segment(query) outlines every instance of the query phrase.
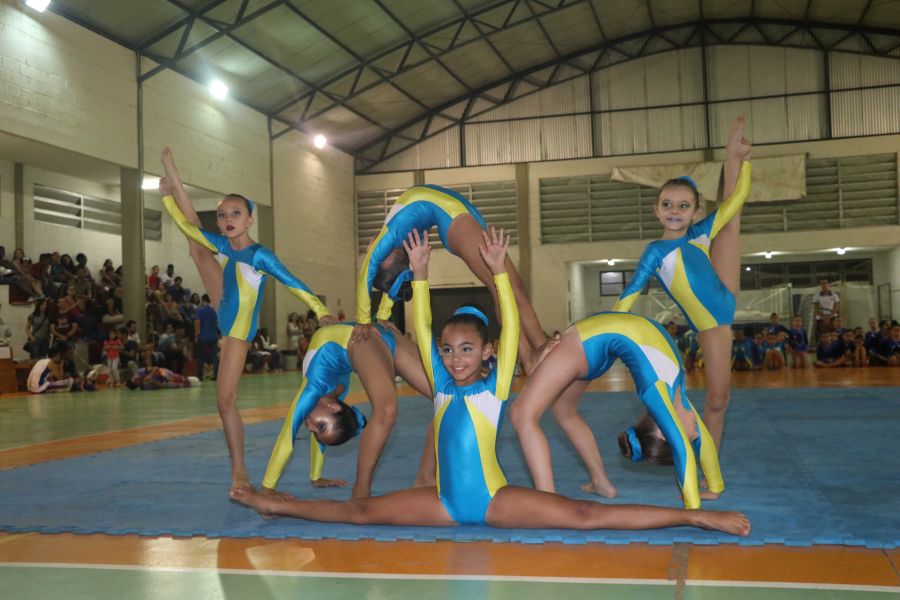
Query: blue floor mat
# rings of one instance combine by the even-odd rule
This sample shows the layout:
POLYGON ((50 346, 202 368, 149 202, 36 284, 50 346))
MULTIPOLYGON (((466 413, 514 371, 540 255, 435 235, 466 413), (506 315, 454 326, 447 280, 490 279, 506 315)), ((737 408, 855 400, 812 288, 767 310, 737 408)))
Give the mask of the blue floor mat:
MULTIPOLYGON (((707 508, 745 511, 754 529, 747 539, 685 527, 648 531, 503 530, 477 526, 438 528, 325 524, 285 518, 265 522, 252 511, 228 501, 229 462, 221 430, 0 472, 0 530, 185 536, 335 539, 498 541, 626 544, 631 542, 759 545, 773 543, 801 546, 827 543, 892 549, 900 544, 900 388, 824 388, 814 389, 734 390, 728 416, 725 450, 721 458, 727 489, 721 500, 704 503, 707 508)), ((642 415, 634 393, 587 393, 581 402, 582 413, 596 433, 610 477, 620 492, 615 502, 680 506, 672 468, 627 462, 617 451, 615 435, 642 415)), ((379 494, 409 486, 416 472, 431 405, 422 399, 401 398, 400 417, 379 465, 372 493, 379 494)), ((549 417, 543 423, 550 439, 558 491, 576 498, 593 499, 578 489, 587 479, 578 457, 549 417)), ((347 499, 350 488, 313 490, 307 480, 308 442, 304 433, 279 487, 301 497, 347 499)), ((273 421, 246 427, 246 458, 251 474, 260 481, 281 423, 273 421)), ((506 423, 499 442, 500 458, 511 484, 531 485, 513 430, 506 423)), ((352 480, 355 474, 357 440, 328 451, 324 477, 352 480)))

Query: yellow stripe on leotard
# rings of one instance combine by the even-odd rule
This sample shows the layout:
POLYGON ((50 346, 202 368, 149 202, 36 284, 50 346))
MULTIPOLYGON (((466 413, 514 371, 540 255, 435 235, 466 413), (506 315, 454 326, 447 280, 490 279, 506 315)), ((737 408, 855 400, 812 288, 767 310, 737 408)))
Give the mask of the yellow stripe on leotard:
POLYGON ((695 294, 690 284, 681 255, 681 249, 676 249, 677 255, 674 263, 675 267, 670 285, 670 292, 673 297, 678 299, 679 303, 696 327, 701 331, 715 327, 719 324, 715 318, 695 294))
POLYGON ((493 276, 493 280, 497 291, 502 324, 499 345, 497 352, 497 372, 496 397, 503 402, 508 396, 515 370, 520 330, 520 324, 517 306, 508 273, 504 272, 493 276))
POLYGON ((411 283, 413 291, 413 299, 414 329, 420 356, 432 390, 432 396, 435 392, 432 356, 433 342, 431 327, 430 292, 427 280, 415 280, 411 283))
POLYGON ((687 509, 699 509, 701 505, 697 475, 697 469, 696 460, 688 437, 682 428, 680 420, 675 409, 666 383, 660 380, 656 382, 655 386, 681 437, 683 442, 683 446, 686 450, 685 454, 686 462, 683 476, 684 482, 682 493, 684 504, 687 509))
POLYGON ((597 322, 589 318, 579 321, 574 324, 579 334, 579 338, 583 342, 600 333, 610 333, 622 335, 640 346, 649 346, 664 354, 674 365, 680 365, 680 361, 672 350, 670 342, 654 327, 648 326, 644 317, 628 313, 622 313, 613 321, 604 319, 602 328, 597 326, 597 322))
POLYGON ((723 493, 725 488, 724 480, 722 475, 718 458, 718 453, 714 441, 705 424, 695 408, 691 405, 692 411, 695 415, 701 442, 700 459, 701 467, 708 486, 709 491, 716 493, 723 493))
POLYGON ((262 486, 268 489, 275 489, 287 463, 293 452, 294 442, 292 416, 306 386, 306 378, 304 377, 300 387, 292 403, 274 446, 264 476, 262 486))
POLYGON ((258 289, 245 279, 241 269, 241 262, 235 266, 234 273, 239 293, 238 310, 233 324, 230 331, 227 335, 241 339, 246 339, 249 333, 253 318, 258 293, 258 289))

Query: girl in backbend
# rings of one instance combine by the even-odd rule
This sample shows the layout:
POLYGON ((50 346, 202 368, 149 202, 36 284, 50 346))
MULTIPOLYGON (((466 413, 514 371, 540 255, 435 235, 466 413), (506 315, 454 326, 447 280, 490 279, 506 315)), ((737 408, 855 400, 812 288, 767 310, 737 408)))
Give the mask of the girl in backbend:
POLYGON ((725 416, 730 394, 732 333, 731 329, 740 281, 740 254, 739 249, 740 213, 749 193, 751 167, 747 161, 752 144, 743 136, 744 119, 741 115, 734 121, 727 144, 724 183, 725 201, 711 214, 696 223, 693 219, 699 207, 699 196, 695 183, 689 178, 678 178, 667 181, 660 189, 655 212, 664 229, 662 238, 649 244, 639 260, 632 280, 613 307, 613 311, 629 311, 651 277, 655 276, 666 291, 679 306, 697 337, 703 353, 707 392, 703 418, 717 447, 721 445, 725 416))
POLYGON ((505 262, 508 236, 484 232, 480 252, 497 286, 502 323, 496 368, 483 376, 483 363, 493 350, 487 339, 487 317, 474 306, 461 306, 443 327, 440 347, 432 336, 427 266, 430 249, 426 238, 414 232, 405 243, 413 271, 415 328, 420 354, 431 384, 434 400, 434 435, 437 459, 437 486, 408 489, 383 496, 347 501, 302 501, 283 497, 269 498, 249 488, 233 489, 231 497, 254 508, 263 516, 283 515, 318 521, 400 525, 449 526, 460 524, 481 524, 505 528, 636 529, 689 525, 747 536, 751 524, 742 513, 676 509, 636 505, 609 505, 577 500, 537 490, 508 485, 494 450, 515 366, 515 350, 520 331, 516 304, 505 262))
POLYGON ((162 152, 162 161, 166 176, 160 180, 159 188, 164 197, 163 204, 181 231, 188 237, 191 254, 218 318, 218 326, 223 336, 217 384, 217 402, 231 459, 232 475, 232 488, 249 484, 243 453, 243 422, 236 407, 237 385, 245 363, 248 350, 256 333, 258 317, 262 301, 261 292, 267 275, 272 275, 322 318, 328 316, 328 310, 308 287, 288 271, 272 251, 250 239, 249 230, 253 222, 253 203, 238 194, 229 194, 220 201, 217 210, 218 234, 200 229, 201 224, 181 181, 169 147, 162 152))
MULTIPOLYGON (((496 307, 497 293, 490 270, 478 252, 482 234, 486 227, 485 220, 475 206, 455 191, 434 185, 424 185, 410 188, 399 197, 391 209, 381 230, 369 246, 357 279, 357 318, 358 328, 354 338, 368 335, 371 321, 370 291, 374 288, 384 293, 376 316, 380 321, 389 319, 394 301, 410 300, 412 273, 403 245, 411 231, 427 231, 436 226, 440 239, 447 250, 462 259, 473 273, 491 291, 496 307)), ((519 356, 527 373, 534 369, 545 352, 554 345, 554 340, 549 341, 528 298, 524 284, 508 256, 505 263, 522 322, 519 344, 519 356)))
MULTIPOLYGON (((310 479, 314 487, 344 486, 347 482, 322 478, 325 446, 341 444, 362 432, 357 465, 357 474, 352 494, 353 498, 370 496, 373 473, 396 419, 397 405, 395 373, 400 375, 417 391, 426 397, 430 396, 430 386, 415 345, 395 329, 377 325, 377 334, 351 345, 349 341, 355 324, 351 322, 322 327, 313 334, 303 366, 302 382, 272 452, 262 485, 262 491, 271 495, 275 490, 286 464, 293 452, 295 439, 301 427, 305 426, 311 433, 310 479), (360 411, 344 403, 343 399, 349 387, 351 372, 356 372, 372 405, 372 417, 367 421, 360 411)), ((423 463, 419 478, 434 480, 434 465, 432 460, 423 463)))
POLYGON ((581 396, 589 382, 603 375, 619 358, 630 371, 638 394, 650 414, 618 437, 624 455, 636 461, 646 458, 652 462, 674 465, 686 508, 700 508, 700 498, 714 499, 725 489, 720 471, 717 452, 709 433, 686 396, 682 363, 675 343, 659 324, 644 317, 627 313, 602 312, 578 321, 563 334, 560 343, 547 356, 532 376, 511 409, 511 417, 537 489, 551 492, 555 491, 549 446, 539 423, 542 414, 552 405, 553 414, 585 463, 591 480, 582 490, 613 498, 618 493, 607 477, 594 435, 577 410, 581 396), (702 467, 710 491, 701 494, 698 485, 698 460, 702 467))

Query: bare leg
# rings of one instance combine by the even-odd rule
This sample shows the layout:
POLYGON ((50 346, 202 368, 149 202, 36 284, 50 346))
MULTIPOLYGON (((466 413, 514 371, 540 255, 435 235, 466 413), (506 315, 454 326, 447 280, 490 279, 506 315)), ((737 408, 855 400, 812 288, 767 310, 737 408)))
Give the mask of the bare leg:
MULTIPOLYGON (((519 347, 520 358, 527 373, 531 373, 550 348, 546 346, 548 341, 525 290, 524 285, 509 257, 506 258, 506 265, 519 313, 521 332, 519 347)), ((462 259, 476 276, 491 292, 494 302, 495 314, 500 315, 496 291, 493 281, 493 275, 485 263, 478 249, 482 241, 482 227, 471 216, 463 215, 453 220, 448 235, 448 241, 454 253, 462 259)))
POLYGON ((423 449, 417 474, 412 487, 436 487, 436 454, 434 442, 434 428, 433 423, 429 422, 426 431, 424 442, 423 449))
POLYGON ((732 332, 730 326, 725 325, 697 333, 698 341, 703 349, 704 359, 704 369, 707 385, 707 395, 704 407, 703 418, 715 443, 717 449, 721 448, 724 426, 724 420, 730 396, 731 367, 730 362, 732 339, 732 332))
POLYGON ((223 338, 220 366, 216 383, 218 411, 223 424, 225 436, 231 458, 232 474, 232 488, 249 485, 249 479, 244 461, 244 433, 243 422, 236 406, 238 384, 246 359, 247 352, 250 346, 250 342, 230 337, 223 338))
POLYGON ((402 335, 395 334, 396 347, 394 355, 394 365, 397 373, 412 387, 420 394, 430 401, 432 397, 431 385, 423 366, 417 345, 402 335))
POLYGON ((351 523, 361 525, 374 524, 432 526, 455 526, 454 522, 444 507, 434 487, 407 489, 379 497, 359 498, 348 501, 319 500, 307 501, 268 497, 249 487, 231 489, 231 498, 256 510, 262 517, 285 516, 323 522, 351 523))
MULTIPOLYGON (((740 213, 727 223, 713 240, 710 250, 710 257, 713 268, 721 281, 736 297, 740 290, 740 213)), ((724 176, 723 197, 727 198, 733 193, 740 173, 741 159, 738 155, 729 153, 724 168, 724 176)), ((741 138, 744 125, 744 119, 741 115, 733 122, 729 136, 729 146, 741 138)))
POLYGON ((583 485, 581 489, 585 492, 594 493, 607 498, 613 498, 617 496, 617 491, 607 476, 601 456, 593 433, 578 411, 581 396, 588 385, 587 381, 577 380, 572 383, 552 406, 552 411, 558 423, 578 453, 587 468, 590 478, 590 482, 583 485))
POLYGON ((677 526, 690 526, 721 531, 736 535, 746 536, 750 530, 749 520, 742 513, 699 510, 687 510, 644 505, 607 505, 591 501, 581 501, 537 490, 512 486, 506 486, 497 492, 488 508, 486 519, 487 525, 504 528, 557 528, 583 530, 596 529, 654 529, 677 526))
POLYGON ((587 362, 576 329, 570 328, 565 332, 560 343, 537 368, 528 384, 513 403, 510 412, 510 419, 515 429, 535 485, 537 489, 551 492, 555 491, 549 446, 545 435, 540 426, 540 418, 545 411, 569 386, 587 372, 587 362))
POLYGON ((352 492, 354 498, 368 497, 371 493, 372 476, 387 439, 396 421, 397 411, 396 386, 394 380, 394 363, 387 347, 380 337, 373 336, 350 346, 349 353, 350 362, 359 377, 372 405, 372 415, 361 437, 358 455, 356 480, 352 492))

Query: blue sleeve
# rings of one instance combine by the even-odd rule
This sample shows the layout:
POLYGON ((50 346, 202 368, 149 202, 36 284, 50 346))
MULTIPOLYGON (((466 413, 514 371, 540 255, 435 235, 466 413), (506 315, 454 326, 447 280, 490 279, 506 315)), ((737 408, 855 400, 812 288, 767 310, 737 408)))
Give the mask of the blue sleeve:
POLYGON ((328 310, 311 289, 289 271, 271 250, 262 247, 254 256, 254 267, 271 275, 286 287, 297 297, 316 313, 317 317, 321 318, 329 314, 328 310))
POLYGON ((646 247, 639 260, 632 280, 625 288, 612 308, 612 311, 629 312, 652 276, 656 273, 659 266, 659 257, 656 251, 653 242, 646 247))

